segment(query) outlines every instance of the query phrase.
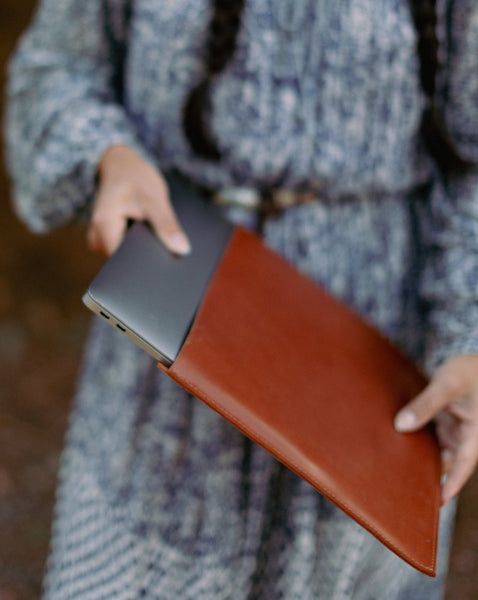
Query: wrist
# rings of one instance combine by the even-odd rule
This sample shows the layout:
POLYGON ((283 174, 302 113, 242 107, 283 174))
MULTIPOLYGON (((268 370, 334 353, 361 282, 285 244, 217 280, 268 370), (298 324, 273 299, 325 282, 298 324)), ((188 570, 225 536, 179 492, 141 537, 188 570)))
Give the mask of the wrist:
POLYGON ((100 178, 111 172, 113 172, 119 169, 122 170, 135 162, 138 158, 137 154, 132 149, 125 145, 121 144, 116 144, 109 147, 102 155, 98 163, 98 174, 100 178))

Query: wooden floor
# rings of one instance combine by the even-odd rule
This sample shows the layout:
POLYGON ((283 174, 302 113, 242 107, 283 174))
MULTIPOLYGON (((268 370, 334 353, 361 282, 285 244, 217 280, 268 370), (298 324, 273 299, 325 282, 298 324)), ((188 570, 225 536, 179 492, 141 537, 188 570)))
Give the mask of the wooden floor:
MULTIPOLYGON (((30 600, 38 598, 48 545, 56 472, 82 346, 90 318, 80 301, 81 295, 100 262, 88 253, 84 241, 84 232, 78 228, 65 230, 40 239, 28 234, 12 214, 7 202, 8 188, 4 171, 0 169, 0 194, 4 205, 0 217, 0 547, 0 600, 30 600)), ((447 600, 477 600, 478 593, 478 477, 463 492, 460 503, 447 592, 447 600)), ((3 74, 5 61, 19 33, 28 21, 34 2, 30 0, 0 0, 0 60, 3 74)))

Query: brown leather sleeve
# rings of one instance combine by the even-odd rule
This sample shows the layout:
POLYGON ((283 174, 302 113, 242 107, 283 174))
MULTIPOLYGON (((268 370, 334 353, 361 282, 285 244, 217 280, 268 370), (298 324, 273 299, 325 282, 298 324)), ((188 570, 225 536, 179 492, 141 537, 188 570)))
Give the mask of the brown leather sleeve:
POLYGON ((426 430, 413 434, 399 434, 393 428, 393 418, 398 409, 425 386, 426 379, 407 358, 353 312, 264 246, 258 237, 238 228, 234 233, 205 296, 189 335, 175 362, 167 372, 178 383, 217 412, 337 505, 407 562, 428 575, 435 575, 438 520, 440 501, 440 461, 438 448, 432 433, 426 430))

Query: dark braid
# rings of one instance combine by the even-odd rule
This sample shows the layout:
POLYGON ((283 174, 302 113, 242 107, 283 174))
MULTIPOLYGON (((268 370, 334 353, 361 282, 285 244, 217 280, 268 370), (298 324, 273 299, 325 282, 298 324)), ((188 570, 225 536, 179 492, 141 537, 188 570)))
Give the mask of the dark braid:
POLYGON ((183 112, 183 128, 186 136, 192 148, 199 156, 216 161, 220 160, 220 152, 208 126, 206 116, 210 108, 210 89, 212 80, 223 71, 232 57, 235 51, 244 5, 244 0, 212 0, 212 6, 213 12, 209 26, 203 65, 203 78, 191 91, 186 100, 183 112))
MULTIPOLYGON (((183 112, 183 129, 192 148, 198 155, 211 160, 218 161, 221 155, 209 128, 207 117, 210 107, 210 89, 212 80, 223 71, 234 54, 241 23, 245 0, 211 0, 213 10, 206 41, 203 65, 203 78, 191 91, 186 100, 183 112)), ((473 165, 461 156, 448 132, 437 102, 436 85, 439 67, 438 50, 436 0, 409 0, 411 12, 418 36, 417 47, 420 64, 420 80, 422 88, 428 99, 428 103, 423 112, 421 126, 421 134, 429 152, 442 172, 449 174, 467 172, 473 165)))
POLYGON ((437 22, 436 9, 436 0, 409 0, 413 19, 418 35, 417 47, 420 64, 420 79, 422 88, 428 99, 428 103, 423 112, 421 126, 421 135, 429 152, 442 172, 448 174, 458 174, 466 172, 471 168, 472 164, 461 156, 449 134, 441 112, 438 106, 436 94, 436 84, 439 67, 438 52, 439 46, 436 29, 437 22))

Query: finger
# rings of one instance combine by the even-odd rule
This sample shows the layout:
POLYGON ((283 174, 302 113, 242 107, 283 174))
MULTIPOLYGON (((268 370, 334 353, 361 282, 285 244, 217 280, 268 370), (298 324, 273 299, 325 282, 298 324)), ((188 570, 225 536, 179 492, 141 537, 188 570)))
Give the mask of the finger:
POLYGON ((103 222, 92 222, 89 227, 87 233, 87 241, 89 246, 92 250, 108 257, 117 249, 122 240, 126 226, 126 221, 123 219, 116 219, 112 221, 110 220, 103 222))
POLYGON ((116 213, 109 214, 105 211, 94 213, 87 234, 88 243, 92 249, 105 255, 109 256, 115 252, 123 239, 128 218, 141 218, 141 215, 138 211, 136 215, 132 210, 127 214, 116 213))
POLYGON ((437 371, 436 375, 425 389, 402 409, 397 414, 394 422, 396 430, 401 432, 414 431, 419 429, 425 425, 439 412, 446 406, 459 398, 462 390, 462 383, 459 378, 452 377, 447 373, 437 371))
POLYGON ((476 426, 466 432, 465 438, 458 448, 453 458, 453 463, 449 471, 442 488, 442 502, 445 504, 458 494, 473 472, 478 459, 478 438, 476 426))
POLYGON ((87 245, 91 251, 101 254, 106 254, 99 237, 96 229, 90 224, 87 229, 86 235, 87 241, 87 245))
POLYGON ((119 246, 124 236, 127 224, 126 219, 122 218, 111 220, 109 220, 102 229, 102 243, 107 255, 109 256, 113 254, 119 246))
POLYGON ((169 192, 166 184, 162 184, 160 192, 153 202, 150 202, 146 211, 147 217, 156 233, 159 238, 169 251, 178 255, 188 255, 191 251, 191 245, 186 235, 180 225, 173 209, 169 197, 169 192))
POLYGON ((447 449, 443 449, 441 453, 442 471, 442 475, 446 475, 451 471, 454 461, 454 454, 451 450, 447 449))
POLYGON ((114 253, 120 244, 124 236, 128 219, 132 219, 139 220, 144 219, 144 212, 140 202, 134 197, 128 189, 124 190, 111 190, 111 188, 102 188, 99 193, 96 199, 88 232, 88 240, 94 250, 98 251, 104 255, 109 256, 114 253))

